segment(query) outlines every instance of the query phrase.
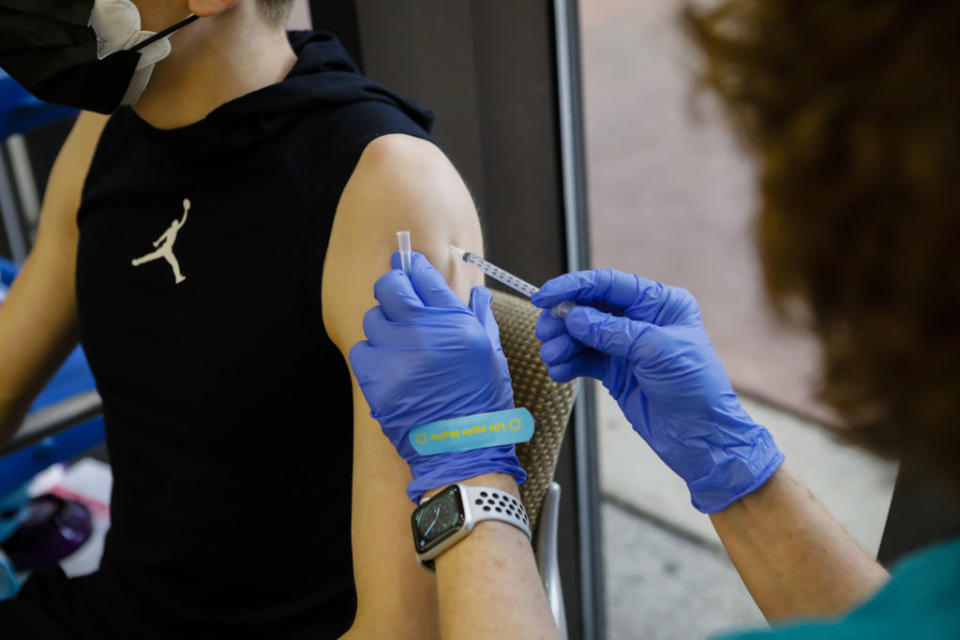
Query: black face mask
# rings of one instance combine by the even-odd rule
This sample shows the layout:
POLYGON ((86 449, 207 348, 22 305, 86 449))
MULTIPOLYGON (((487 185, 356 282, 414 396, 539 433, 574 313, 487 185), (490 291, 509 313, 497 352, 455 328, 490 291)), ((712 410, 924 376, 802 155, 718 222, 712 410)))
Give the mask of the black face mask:
POLYGON ((131 83, 141 57, 140 50, 197 19, 195 15, 127 50, 118 51, 98 61, 97 33, 89 26, 95 0, 0 0, 0 67, 29 92, 43 101, 108 114, 113 112, 121 103, 131 83))

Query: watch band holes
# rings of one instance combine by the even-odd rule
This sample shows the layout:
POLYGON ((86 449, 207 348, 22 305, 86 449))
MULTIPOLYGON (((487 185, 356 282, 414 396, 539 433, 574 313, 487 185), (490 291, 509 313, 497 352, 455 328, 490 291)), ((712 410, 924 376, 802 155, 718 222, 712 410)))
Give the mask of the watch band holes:
POLYGON ((492 491, 481 491, 474 495, 474 504, 481 508, 485 512, 495 512, 509 517, 522 522, 523 525, 529 526, 529 519, 524 504, 520 500, 509 494, 492 491))

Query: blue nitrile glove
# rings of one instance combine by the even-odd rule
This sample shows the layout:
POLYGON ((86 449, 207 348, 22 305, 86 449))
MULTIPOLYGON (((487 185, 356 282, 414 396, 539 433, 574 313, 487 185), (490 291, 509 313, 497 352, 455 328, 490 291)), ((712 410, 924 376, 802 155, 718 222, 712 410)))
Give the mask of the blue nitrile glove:
POLYGON ((761 486, 784 460, 770 433, 752 420, 742 407, 704 330, 696 301, 688 291, 609 269, 566 274, 548 282, 531 298, 534 304, 547 310, 565 299, 579 303, 564 319, 555 319, 545 310, 537 323, 537 335, 544 343, 540 349, 551 376, 561 382, 585 375, 602 381, 635 429, 669 467, 687 482, 695 508, 705 513, 718 512, 761 486))
POLYGON ((499 330, 490 308, 492 296, 486 287, 474 287, 468 308, 423 255, 414 251, 409 276, 400 271, 399 252, 392 256, 393 269, 376 281, 373 292, 380 305, 369 310, 364 317, 364 330, 367 340, 359 342, 350 350, 350 363, 375 418, 390 441, 409 465, 413 478, 406 492, 415 503, 426 491, 484 473, 508 473, 521 484, 526 478, 512 445, 427 456, 418 455, 407 437, 413 427, 436 421, 514 408, 511 380, 499 338, 499 330))

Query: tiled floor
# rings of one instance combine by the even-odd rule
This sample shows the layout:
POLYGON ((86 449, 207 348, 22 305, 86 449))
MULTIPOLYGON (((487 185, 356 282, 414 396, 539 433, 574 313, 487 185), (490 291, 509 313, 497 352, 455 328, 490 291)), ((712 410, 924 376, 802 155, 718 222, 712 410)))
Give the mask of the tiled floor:
POLYGON ((724 552, 713 546, 684 537, 617 505, 608 502, 603 505, 606 584, 607 626, 609 640, 694 640, 725 630, 764 626, 765 622, 724 552))

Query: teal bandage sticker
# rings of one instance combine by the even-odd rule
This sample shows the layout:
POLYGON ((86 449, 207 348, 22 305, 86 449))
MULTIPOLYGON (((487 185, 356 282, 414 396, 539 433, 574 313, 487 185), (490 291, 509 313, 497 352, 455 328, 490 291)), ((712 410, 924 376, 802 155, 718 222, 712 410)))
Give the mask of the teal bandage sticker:
POLYGON ((534 420, 529 411, 523 408, 519 408, 433 422, 416 427, 408 434, 410 442, 418 454, 426 456, 513 444, 530 440, 534 432, 534 420))

